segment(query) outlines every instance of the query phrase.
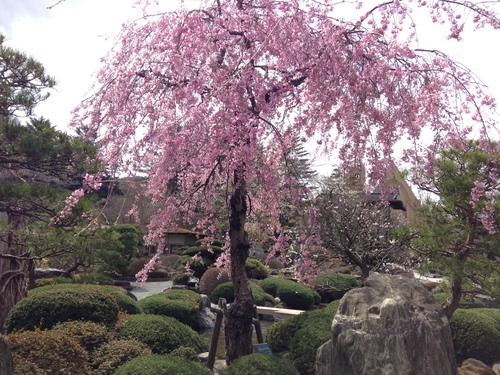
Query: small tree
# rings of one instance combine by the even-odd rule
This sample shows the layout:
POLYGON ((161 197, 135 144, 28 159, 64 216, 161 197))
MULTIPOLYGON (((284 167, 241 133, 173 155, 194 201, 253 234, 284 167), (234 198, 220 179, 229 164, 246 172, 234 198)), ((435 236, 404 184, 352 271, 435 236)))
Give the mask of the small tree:
POLYGON ((451 296, 444 304, 445 313, 450 318, 458 307, 461 299, 464 294, 473 296, 478 293, 483 293, 500 299, 500 291, 498 287, 500 279, 498 236, 496 232, 500 227, 500 214, 499 184, 496 175, 500 167, 499 145, 495 143, 483 144, 476 141, 463 141, 461 147, 444 149, 440 152, 434 164, 434 168, 429 173, 420 175, 419 189, 433 194, 422 207, 419 214, 420 220, 416 228, 420 238, 416 244, 416 251, 425 259, 430 260, 426 267, 435 268, 448 277, 451 288, 451 296))
MULTIPOLYGON (((412 146, 402 151, 413 161, 427 156, 419 146, 429 141, 435 145, 459 139, 472 129, 459 126, 462 120, 479 121, 487 133, 491 124, 486 113, 495 105, 469 72, 438 51, 416 48, 416 24, 410 16, 411 1, 377 2, 368 8, 355 8, 348 19, 341 16, 344 2, 305 0, 280 1, 270 0, 210 0, 201 3, 199 8, 156 13, 125 27, 116 48, 108 57, 98 77, 99 86, 94 95, 83 102, 75 114, 74 125, 86 129, 91 137, 98 135, 102 161, 110 171, 135 174, 139 170, 148 174, 147 192, 158 209, 149 226, 151 242, 161 242, 162 232, 178 228, 180 222, 192 222, 196 232, 215 233, 218 214, 226 214, 228 222, 228 258, 236 297, 226 316, 226 359, 228 363, 251 352, 252 297, 244 267, 250 245, 246 229, 253 223, 261 224, 259 229, 277 237, 276 247, 286 248, 286 238, 280 227, 278 202, 286 189, 290 196, 301 196, 297 184, 287 185, 280 176, 280 162, 293 148, 293 139, 317 139, 321 152, 328 153, 336 149, 345 163, 368 159, 369 176, 375 183, 384 177, 396 144, 409 138, 412 146), (204 217, 196 217, 200 203, 204 208, 204 217), (219 200, 222 186, 226 199, 219 200)), ((463 9, 474 13, 473 22, 477 25, 500 25, 494 12, 488 5, 467 1, 419 2, 415 5, 429 9, 432 20, 450 20, 452 38, 459 38, 463 27, 458 12, 463 9)), ((304 237, 303 250, 311 244, 304 237)))
POLYGON ((397 219, 390 207, 382 202, 368 202, 364 193, 358 189, 351 190, 338 178, 331 178, 323 187, 316 202, 317 208, 317 217, 316 221, 319 234, 323 244, 329 251, 356 266, 360 269, 363 282, 368 277, 371 270, 375 270, 384 263, 401 261, 408 247, 410 238, 408 235, 395 236, 394 229, 404 224, 397 219))

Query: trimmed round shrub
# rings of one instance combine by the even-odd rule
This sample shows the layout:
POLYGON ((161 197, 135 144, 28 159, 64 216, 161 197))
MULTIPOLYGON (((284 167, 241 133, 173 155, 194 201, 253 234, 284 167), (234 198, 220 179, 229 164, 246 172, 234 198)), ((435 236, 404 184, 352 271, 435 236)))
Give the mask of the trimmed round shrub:
POLYGON ((181 273, 183 274, 178 274, 174 276, 172 280, 174 286, 175 285, 187 285, 193 276, 191 273, 181 273))
POLYGON ((161 258, 161 265, 167 269, 172 268, 174 268, 174 270, 179 263, 179 259, 182 257, 180 255, 174 254, 169 254, 161 258))
POLYGON ((189 302, 196 306, 200 310, 202 303, 202 299, 200 295, 194 291, 185 289, 169 289, 155 295, 172 300, 180 300, 189 302))
POLYGON ((205 366, 199 362, 191 361, 181 357, 172 355, 154 355, 140 356, 135 358, 119 367, 115 373, 115 375, 195 375, 212 375, 212 372, 205 366))
POLYGON ((311 288, 302 285, 290 280, 278 278, 268 277, 262 281, 260 285, 264 290, 267 293, 279 298, 288 308, 306 310, 310 309, 315 304, 315 298, 311 288))
POLYGON ((111 332, 107 328, 106 326, 92 322, 86 321, 68 321, 55 325, 51 330, 60 331, 65 335, 74 339, 85 349, 90 353, 95 349, 111 340, 112 336, 111 332))
POLYGON ((245 270, 248 278, 251 279, 256 279, 261 280, 266 278, 269 276, 269 272, 265 265, 259 260, 257 259, 251 258, 247 258, 246 262, 245 263, 245 270))
POLYGON ((230 281, 218 285, 212 292, 210 296, 210 299, 212 303, 217 304, 220 298, 225 298, 227 303, 231 303, 234 302, 234 289, 232 281, 230 281))
POLYGON ((307 311, 303 313, 277 322, 270 326, 266 332, 265 339, 273 353, 288 357, 299 371, 303 375, 315 374, 315 361, 317 349, 331 338, 331 324, 338 307, 339 301, 337 300, 327 305, 325 308, 312 311, 307 311))
POLYGON ((148 258, 140 258, 131 262, 128 267, 129 269, 129 274, 133 276, 134 276, 145 267, 146 264, 149 263, 150 259, 148 258))
POLYGON ((266 264, 271 269, 281 269, 285 268, 285 266, 283 262, 278 259, 273 257, 268 260, 266 264))
POLYGON ((138 315, 132 315, 125 317, 122 326, 119 330, 119 336, 122 338, 132 338, 145 343, 155 354, 167 354, 182 346, 192 348, 198 353, 208 351, 208 343, 204 338, 188 326, 171 317, 157 315, 142 314, 138 315))
POLYGON ((171 356, 172 355, 188 359, 188 360, 197 361, 198 359, 198 353, 193 349, 189 347, 179 347, 171 352, 171 356))
POLYGON ((11 332, 15 330, 32 330, 37 327, 43 329, 52 327, 56 324, 62 322, 76 320, 84 320, 107 325, 111 325, 116 322, 118 315, 118 307, 115 301, 111 298, 100 292, 92 290, 68 289, 55 289, 41 292, 28 296, 13 307, 8 316, 5 325, 6 332, 11 332))
POLYGON ((210 295, 217 286, 223 283, 230 281, 230 278, 228 274, 224 269, 218 268, 208 268, 205 272, 200 279, 199 285, 199 289, 201 293, 205 294, 210 295))
POLYGON ((271 375, 298 375, 299 373, 290 361, 271 355, 255 353, 239 358, 232 363, 219 374, 224 375, 237 375, 248 374, 271 375))
POLYGON ((89 274, 80 275, 79 277, 73 279, 73 283, 78 284, 102 285, 113 285, 114 283, 114 279, 101 271, 95 271, 89 274))
POLYGON ((96 349, 93 354, 92 366, 94 375, 111 375, 115 373, 116 369, 125 363, 139 356, 148 355, 152 354, 151 350, 147 346, 147 345, 135 339, 119 339, 117 340, 112 340, 96 349))
POLYGON ((56 284, 37 288, 30 291, 29 296, 32 296, 36 294, 50 290, 69 289, 77 289, 85 291, 93 291, 101 293, 108 297, 112 298, 116 303, 118 305, 119 311, 129 314, 139 314, 143 312, 138 305, 137 301, 125 293, 121 288, 117 288, 113 286, 108 286, 72 284, 56 284))
POLYGON ((167 279, 169 276, 168 271, 162 268, 158 268, 148 273, 148 279, 167 279))
POLYGON ((198 324, 199 308, 191 302, 182 300, 174 300, 163 297, 159 295, 153 295, 138 301, 139 305, 145 314, 163 315, 172 317, 196 330, 198 324))
POLYGON ((457 357, 461 360, 468 358, 475 358, 489 365, 493 362, 498 359, 500 351, 500 309, 475 308, 470 309, 457 309, 454 313, 450 321, 454 346, 457 357))
MULTIPOLYGON (((227 303, 231 303, 235 300, 233 283, 231 281, 219 285, 215 288, 210 297, 211 302, 217 304, 220 297, 221 298, 225 298, 227 303)), ((254 301, 257 306, 264 306, 266 302, 273 303, 275 299, 271 295, 267 293, 258 285, 250 283, 250 288, 251 288, 254 301)))
POLYGON ((62 331, 44 331, 36 330, 34 331, 28 331, 11 334, 5 336, 6 341, 10 348, 12 354, 14 366, 14 375, 40 375, 51 374, 56 375, 79 374, 84 375, 91 374, 88 364, 88 355, 84 348, 77 343, 72 337, 68 336, 62 331))
POLYGON ((335 300, 342 298, 346 292, 354 288, 359 287, 359 282, 353 277, 349 275, 339 274, 320 274, 314 281, 315 289, 319 294, 323 302, 328 303, 335 300))
POLYGON ((209 258, 202 258, 201 261, 193 258, 192 256, 186 255, 179 258, 179 263, 183 265, 187 269, 189 264, 189 272, 192 272, 194 277, 201 278, 205 271, 213 265, 216 261, 209 258))

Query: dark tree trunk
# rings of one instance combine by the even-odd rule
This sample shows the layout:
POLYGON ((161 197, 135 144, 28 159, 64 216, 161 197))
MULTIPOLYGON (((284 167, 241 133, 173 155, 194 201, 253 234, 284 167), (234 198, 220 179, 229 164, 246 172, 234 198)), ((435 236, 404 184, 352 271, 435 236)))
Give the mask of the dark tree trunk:
POLYGON ((443 308, 446 316, 450 320, 453 314, 459 306, 460 301, 462 296, 462 281, 461 277, 454 277, 451 281, 451 297, 443 304, 443 308))
POLYGON ((4 325, 9 312, 14 306, 18 302, 27 295, 27 286, 26 282, 33 267, 33 261, 27 253, 28 257, 16 256, 10 256, 7 254, 0 254, 0 333, 3 333, 4 325))
POLYGON ((246 183, 242 174, 236 173, 235 180, 235 190, 232 195, 230 202, 231 206, 230 227, 229 231, 230 241, 231 273, 231 277, 234 286, 235 300, 230 306, 225 318, 225 328, 226 362, 229 364, 238 358, 252 353, 253 349, 252 344, 252 335, 253 299, 247 276, 245 270, 245 262, 248 257, 250 246, 245 228, 247 209, 247 190, 246 183))

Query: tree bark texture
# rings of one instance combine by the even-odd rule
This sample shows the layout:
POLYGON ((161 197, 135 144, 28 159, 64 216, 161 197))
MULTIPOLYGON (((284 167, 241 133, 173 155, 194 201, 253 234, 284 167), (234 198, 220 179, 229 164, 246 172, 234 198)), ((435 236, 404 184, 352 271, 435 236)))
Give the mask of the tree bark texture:
POLYGON ((230 201, 231 206, 230 227, 229 231, 230 241, 231 273, 231 277, 234 287, 235 300, 230 306, 225 318, 225 328, 226 362, 229 364, 238 358, 252 353, 252 329, 253 307, 253 299, 247 276, 245 270, 245 262, 248 257, 250 245, 245 227, 247 212, 247 189, 245 179, 236 173, 235 182, 235 188, 230 201))

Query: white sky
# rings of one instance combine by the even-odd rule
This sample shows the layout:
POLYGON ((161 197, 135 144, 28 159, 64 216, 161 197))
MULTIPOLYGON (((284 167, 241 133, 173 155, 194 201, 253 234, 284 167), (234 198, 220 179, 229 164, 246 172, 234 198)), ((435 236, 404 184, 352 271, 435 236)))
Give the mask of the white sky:
MULTIPOLYGON (((60 0, 0 0, 0 30, 6 37, 7 45, 23 51, 39 60, 51 75, 55 76, 58 83, 56 89, 48 100, 37 107, 36 114, 46 117, 60 129, 65 129, 70 117, 70 113, 85 96, 95 79, 92 75, 100 68, 100 60, 112 46, 113 37, 119 32, 123 23, 138 16, 141 10, 132 6, 136 0, 64 0, 51 9, 46 8, 55 4, 60 0)), ((485 30, 466 34, 463 42, 450 41, 442 44, 439 30, 429 23, 419 35, 422 48, 435 48, 443 50, 475 72, 491 89, 493 95, 500 98, 500 63, 500 32, 485 30)), ((171 8, 178 6, 180 0, 163 0, 161 5, 171 8)))

